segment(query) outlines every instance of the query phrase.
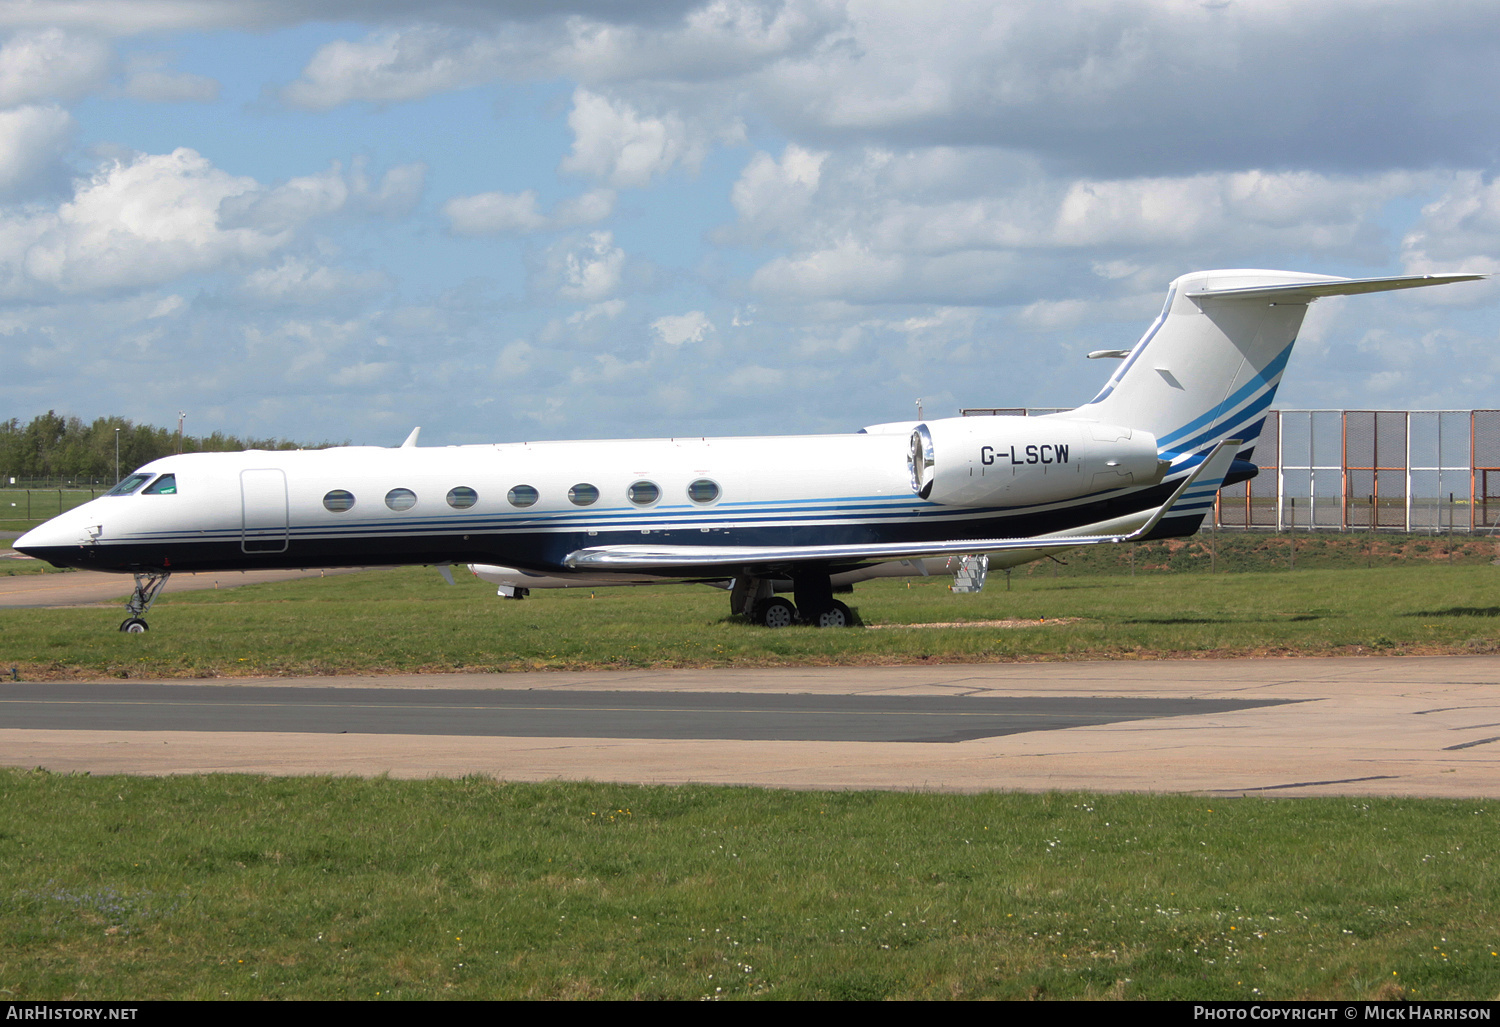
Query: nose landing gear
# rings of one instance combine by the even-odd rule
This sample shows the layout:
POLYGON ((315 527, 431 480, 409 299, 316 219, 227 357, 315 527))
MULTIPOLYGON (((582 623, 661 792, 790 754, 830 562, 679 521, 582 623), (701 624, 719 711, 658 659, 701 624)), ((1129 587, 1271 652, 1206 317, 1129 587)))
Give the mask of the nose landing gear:
POLYGON ((135 585, 132 595, 127 602, 128 617, 120 626, 119 630, 124 633, 146 633, 149 629, 144 617, 171 575, 171 571, 147 571, 134 573, 135 585))

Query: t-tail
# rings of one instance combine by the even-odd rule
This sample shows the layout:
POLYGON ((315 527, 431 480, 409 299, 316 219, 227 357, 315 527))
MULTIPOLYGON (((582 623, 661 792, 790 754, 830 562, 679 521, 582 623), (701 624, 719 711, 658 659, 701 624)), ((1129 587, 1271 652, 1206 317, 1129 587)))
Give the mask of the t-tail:
POLYGON ((1171 462, 1170 477, 1197 465, 1219 442, 1232 437, 1245 442, 1236 462, 1243 470, 1228 477, 1230 482, 1250 477, 1254 446, 1288 360, 1309 304, 1320 297, 1386 291, 1482 279, 1485 275, 1451 274, 1355 279, 1274 270, 1215 270, 1190 273, 1172 281, 1163 310, 1093 401, 1060 417, 1086 417, 1151 432, 1157 439, 1160 458, 1171 462))

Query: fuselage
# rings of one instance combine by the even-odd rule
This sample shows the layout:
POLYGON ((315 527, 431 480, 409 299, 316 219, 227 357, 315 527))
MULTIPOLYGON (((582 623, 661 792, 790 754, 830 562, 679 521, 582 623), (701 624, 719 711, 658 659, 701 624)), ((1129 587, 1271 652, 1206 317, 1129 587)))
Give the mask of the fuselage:
MULTIPOLYGON (((173 456, 144 465, 130 494, 103 496, 53 519, 17 541, 16 548, 61 566, 125 572, 147 570, 193 571, 259 568, 455 563, 495 564, 535 573, 571 575, 563 560, 571 552, 594 546, 643 543, 687 546, 836 545, 1049 534, 1138 514, 1160 503, 1163 486, 1101 491, 1091 486, 1083 452, 1042 442, 1029 465, 1025 445, 1005 458, 1010 492, 998 492, 1001 502, 956 506, 923 499, 913 488, 909 432, 807 436, 522 443, 418 448, 354 447, 173 456), (1036 502, 1035 495, 1053 496, 1062 486, 1067 500, 1036 502)), ((994 439, 973 445, 972 461, 998 482, 994 439)), ((662 572, 662 579, 724 578, 721 567, 662 572)), ((1026 439, 1042 430, 1032 418, 1026 439)))

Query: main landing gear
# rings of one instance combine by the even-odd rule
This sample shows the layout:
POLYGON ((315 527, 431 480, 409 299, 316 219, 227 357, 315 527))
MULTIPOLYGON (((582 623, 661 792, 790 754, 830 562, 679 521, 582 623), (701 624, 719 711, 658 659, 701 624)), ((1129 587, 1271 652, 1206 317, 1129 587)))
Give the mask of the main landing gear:
POLYGON ((802 623, 823 627, 850 627, 856 624, 854 613, 847 605, 834 599, 828 574, 810 574, 793 578, 795 604, 785 598, 776 596, 770 580, 741 577, 736 580, 731 593, 731 604, 733 613, 744 615, 753 623, 768 628, 780 628, 802 623))
POLYGON ((130 616, 121 624, 119 630, 125 633, 145 633, 149 629, 144 617, 171 575, 171 571, 148 571, 135 573, 135 588, 127 604, 127 610, 130 616))

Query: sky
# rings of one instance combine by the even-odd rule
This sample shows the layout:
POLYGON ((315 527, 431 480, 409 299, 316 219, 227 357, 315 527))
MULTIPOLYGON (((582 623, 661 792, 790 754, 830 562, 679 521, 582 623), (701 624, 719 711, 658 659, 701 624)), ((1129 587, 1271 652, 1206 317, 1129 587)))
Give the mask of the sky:
MULTIPOLYGON (((925 416, 954 416, 960 407, 1073 406, 1088 400, 1114 367, 1084 354, 1135 343, 1176 275, 1212 267, 1274 268, 1349 276, 1500 270, 1500 8, 1491 2, 1370 0, 910 3, 849 0, 563 0, 0 0, 0 420, 56 412, 170 425, 185 411, 187 431, 396 446, 419 424, 424 445, 585 438, 821 433, 925 416)), ((1500 281, 1315 303, 1279 393, 1281 408, 1459 408, 1500 406, 1500 281)))

